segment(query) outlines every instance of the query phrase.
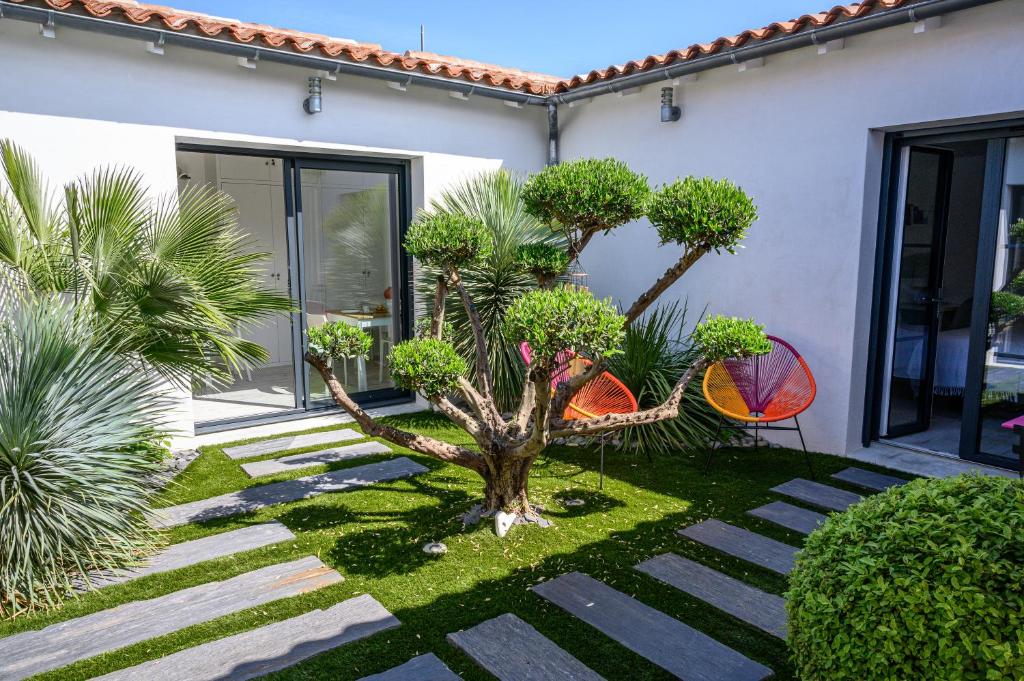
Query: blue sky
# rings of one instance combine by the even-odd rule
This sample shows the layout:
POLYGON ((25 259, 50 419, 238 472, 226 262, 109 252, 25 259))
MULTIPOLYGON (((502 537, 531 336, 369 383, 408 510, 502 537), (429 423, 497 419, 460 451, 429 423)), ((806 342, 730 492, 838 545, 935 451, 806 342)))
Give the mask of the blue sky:
POLYGON ((233 18, 378 43, 390 50, 418 49, 420 23, 426 25, 426 48, 431 51, 565 76, 710 40, 719 36, 829 8, 835 3, 827 0, 653 0, 632 3, 621 0, 519 0, 514 2, 451 0, 173 0, 161 0, 162 4, 233 18))

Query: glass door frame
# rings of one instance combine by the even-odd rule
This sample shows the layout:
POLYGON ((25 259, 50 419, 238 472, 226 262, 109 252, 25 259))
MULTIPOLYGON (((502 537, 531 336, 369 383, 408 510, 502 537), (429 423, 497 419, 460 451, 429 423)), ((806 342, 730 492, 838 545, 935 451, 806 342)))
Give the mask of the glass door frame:
MULTIPOLYGON (((291 179, 289 186, 294 190, 293 203, 289 204, 289 223, 296 243, 295 256, 300 264, 306 262, 303 240, 302 181, 302 169, 383 174, 389 176, 389 196, 394 195, 397 199, 391 219, 390 229, 391 287, 400 294, 394 297, 399 312, 392 320, 392 337, 402 339, 411 338, 413 325, 412 312, 414 308, 411 259, 401 245, 409 223, 409 213, 405 207, 408 183, 405 164, 383 163, 374 161, 316 157, 296 157, 286 160, 286 166, 290 167, 291 179)), ((299 310, 297 323, 293 320, 293 340, 297 340, 296 345, 303 353, 306 328, 307 296, 304 267, 295 266, 298 276, 295 289, 299 292, 299 310)), ((359 403, 376 404, 410 399, 412 394, 394 387, 353 393, 352 397, 359 403)), ((310 393, 309 378, 310 367, 300 358, 296 370, 297 385, 301 385, 303 398, 307 410, 312 410, 336 407, 329 399, 313 400, 310 393)))
POLYGON ((986 141, 987 145, 974 286, 974 303, 971 316, 959 452, 960 458, 1005 468, 1016 468, 1017 462, 1009 458, 980 452, 981 425, 980 418, 991 295, 998 235, 1007 138, 1024 136, 1024 117, 1006 121, 887 133, 884 142, 870 336, 868 354, 862 444, 867 447, 880 436, 881 408, 885 402, 882 392, 888 389, 885 380, 886 357, 892 350, 889 341, 890 308, 893 302, 893 258, 897 248, 898 221, 902 208, 899 204, 903 179, 901 171, 902 150, 908 146, 937 145, 963 141, 986 141))
MULTIPOLYGON (((295 409, 195 424, 196 434, 224 430, 250 423, 264 423, 302 418, 312 412, 340 411, 340 407, 326 401, 312 402, 309 395, 308 372, 303 356, 305 349, 305 295, 302 267, 301 190, 296 183, 301 181, 297 171, 303 163, 308 167, 363 172, 390 173, 394 179, 397 198, 395 217, 392 221, 392 279, 397 280, 399 295, 394 297, 399 307, 397 340, 412 337, 414 301, 412 259, 401 245, 411 220, 413 210, 411 194, 411 161, 404 159, 391 159, 333 154, 309 153, 277 149, 185 142, 175 144, 176 151, 235 155, 278 159, 282 161, 288 267, 288 286, 294 309, 291 315, 292 355, 295 383, 295 409)), ((393 389, 353 393, 353 400, 362 405, 382 406, 408 402, 415 398, 411 392, 393 389)))

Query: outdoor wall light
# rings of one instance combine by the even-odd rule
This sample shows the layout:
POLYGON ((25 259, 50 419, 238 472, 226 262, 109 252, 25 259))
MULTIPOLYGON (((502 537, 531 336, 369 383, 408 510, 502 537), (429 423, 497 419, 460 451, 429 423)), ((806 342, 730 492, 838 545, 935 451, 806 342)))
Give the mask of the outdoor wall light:
POLYGON ((673 87, 663 87, 661 90, 661 123, 677 122, 681 117, 681 107, 673 105, 673 87))
POLYGON ((310 76, 308 79, 308 88, 309 96, 304 100, 303 105, 304 110, 309 114, 314 114, 322 112, 322 89, 321 78, 318 76, 310 76))

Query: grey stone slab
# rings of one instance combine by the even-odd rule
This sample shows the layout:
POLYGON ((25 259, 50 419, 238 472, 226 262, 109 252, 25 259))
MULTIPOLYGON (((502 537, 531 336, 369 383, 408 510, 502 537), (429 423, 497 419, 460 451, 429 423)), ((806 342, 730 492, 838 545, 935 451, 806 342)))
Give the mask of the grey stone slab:
POLYGON ((269 460, 247 463, 241 465, 242 470, 252 478, 290 472, 317 465, 332 463, 377 454, 391 453, 391 449, 375 440, 351 445, 282 457, 269 460))
POLYGON ((869 490, 878 492, 887 490, 891 487, 905 485, 910 481, 900 478, 882 474, 854 467, 850 467, 831 475, 832 478, 869 490))
POLYGON ((400 625, 399 621, 370 595, 362 595, 337 604, 325 610, 317 610, 295 617, 177 652, 170 655, 100 677, 107 681, 135 681, 141 679, 165 681, 244 681, 285 669, 313 656, 400 625))
POLYGON ((602 681, 603 677, 599 676, 570 654, 545 637, 533 627, 513 614, 507 613, 463 631, 448 634, 447 641, 473 659, 476 663, 501 681, 602 681))
POLYGON ((342 576, 311 556, 305 558, 256 570, 223 581, 207 583, 148 600, 131 602, 86 616, 54 624, 40 630, 28 631, 0 639, 0 680, 14 681, 57 668, 110 651, 171 633, 187 627, 276 600, 300 594, 342 581, 342 576))
POLYGON ((685 681, 744 681, 765 679, 773 674, 772 670, 748 658, 693 628, 582 573, 573 572, 531 587, 534 592, 569 612, 624 646, 685 681))
POLYGON ((774 594, 767 593, 701 564, 671 553, 665 553, 636 565, 636 569, 697 598, 773 636, 786 640, 787 618, 784 599, 774 594))
POLYGON ((242 445, 225 448, 224 452, 230 459, 241 459, 270 454, 277 452, 315 446, 325 445, 355 439, 363 439, 365 435, 349 428, 289 436, 242 445))
POLYGON ((788 575, 793 567, 797 548, 744 529, 713 519, 681 529, 679 534, 728 554, 784 575, 788 575))
POLYGON ((144 565, 120 572, 90 575, 90 584, 94 589, 129 581, 145 576, 169 571, 277 543, 294 539, 294 534, 277 520, 194 540, 168 546, 149 559, 144 565))
POLYGON ((460 677, 455 674, 433 653, 427 653, 413 658, 405 663, 379 674, 363 677, 357 681, 460 681, 460 677))
POLYGON ((169 527, 239 514, 256 510, 272 505, 291 502, 330 492, 340 492, 380 482, 406 477, 428 471, 425 467, 404 456, 391 460, 254 487, 198 501, 156 510, 151 521, 155 526, 169 527))
POLYGON ((771 488, 770 490, 821 508, 836 511, 844 511, 852 505, 863 500, 860 495, 816 482, 800 478, 796 478, 771 488))
POLYGON ((749 515, 771 522, 780 526, 805 535, 813 531, 828 518, 825 515, 784 502, 776 501, 748 511, 749 515))
POLYGON ((406 664, 394 667, 385 672, 363 677, 357 681, 459 681, 460 677, 442 663, 439 657, 432 652, 414 657, 406 664))

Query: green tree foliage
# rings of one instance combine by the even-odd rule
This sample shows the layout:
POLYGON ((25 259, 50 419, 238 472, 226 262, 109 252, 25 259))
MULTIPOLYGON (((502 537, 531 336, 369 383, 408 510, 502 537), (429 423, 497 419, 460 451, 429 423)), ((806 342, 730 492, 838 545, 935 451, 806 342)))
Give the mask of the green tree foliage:
POLYGON ((467 363, 447 341, 428 338, 405 341, 394 346, 389 353, 388 362, 391 374, 396 384, 403 389, 418 392, 430 398, 447 396, 456 390, 459 378, 465 375, 468 371, 467 363))
POLYGON ((865 679, 918 679, 1007 680, 1024 678, 1024 484, 1018 480, 973 475, 944 479, 921 479, 870 498, 831 518, 808 538, 796 561, 787 598, 789 641, 800 678, 809 681, 861 681, 865 679))
POLYGON ((517 252, 517 260, 522 270, 534 276, 540 286, 548 285, 566 272, 569 266, 569 257, 564 248, 554 244, 541 242, 521 245, 517 252))
POLYGON ((409 228, 404 240, 404 246, 411 255, 427 265, 438 268, 446 272, 472 265, 488 255, 491 248, 490 236, 486 227, 480 219, 463 213, 442 211, 421 213, 409 228))
POLYGON ((561 352, 568 349, 592 358, 608 358, 617 354, 625 334, 624 320, 609 300, 598 300, 588 291, 566 286, 532 291, 515 300, 506 315, 506 336, 521 338, 528 343, 532 351, 533 361, 549 364, 561 352))
POLYGON ((368 358, 374 341, 371 336, 363 330, 349 324, 339 321, 327 323, 307 329, 307 344, 308 352, 326 362, 333 360, 340 360, 360 358, 368 358))
POLYGON ((549 166, 529 178, 523 191, 523 200, 529 213, 556 229, 564 230, 566 237, 574 243, 598 231, 608 231, 643 216, 651 193, 646 177, 633 171, 624 163, 615 159, 580 159, 549 166))
POLYGON ((0 554, 0 617, 57 605, 73 590, 73 582, 93 570, 110 570, 125 567, 153 545, 155 538, 142 514, 147 510, 149 494, 146 480, 158 467, 160 434, 153 426, 163 405, 155 396, 161 385, 156 373, 127 368, 120 357, 122 349, 110 336, 98 336, 86 311, 44 299, 22 302, 0 325, 0 554))
POLYGON ((742 190, 727 179, 717 180, 710 178, 688 177, 664 186, 654 193, 647 210, 648 217, 657 230, 662 244, 674 243, 685 246, 688 250, 711 251, 724 250, 733 254, 738 243, 744 238, 746 231, 757 218, 757 211, 753 202, 742 190))
POLYGON ((697 325, 693 333, 694 344, 703 357, 712 362, 735 357, 746 357, 770 353, 772 347, 764 332, 762 325, 758 325, 754 321, 716 315, 709 318, 697 325))
POLYGON ((192 378, 227 381, 232 371, 267 359, 266 349, 239 336, 239 327, 290 309, 287 297, 259 284, 259 266, 265 255, 247 252, 245 240, 237 227, 237 212, 230 196, 207 188, 191 187, 180 194, 153 201, 148 195, 137 172, 122 168, 101 169, 64 187, 59 201, 49 192, 37 165, 25 151, 7 141, 0 141, 0 161, 7 186, 0 186, 0 263, 11 270, 22 286, 42 294, 65 293, 91 311, 93 323, 102 335, 116 336, 126 358, 137 358, 184 385, 192 378))

